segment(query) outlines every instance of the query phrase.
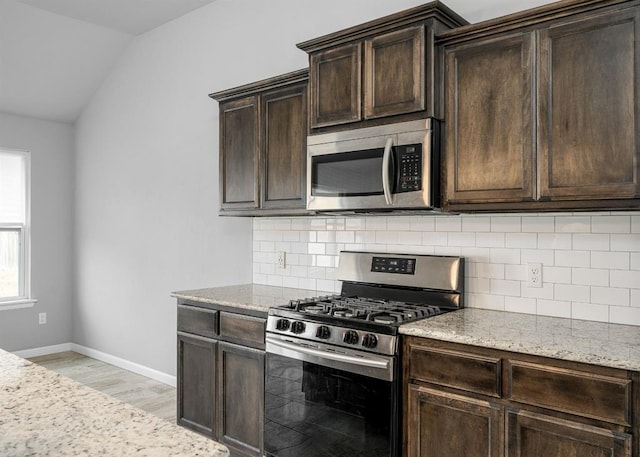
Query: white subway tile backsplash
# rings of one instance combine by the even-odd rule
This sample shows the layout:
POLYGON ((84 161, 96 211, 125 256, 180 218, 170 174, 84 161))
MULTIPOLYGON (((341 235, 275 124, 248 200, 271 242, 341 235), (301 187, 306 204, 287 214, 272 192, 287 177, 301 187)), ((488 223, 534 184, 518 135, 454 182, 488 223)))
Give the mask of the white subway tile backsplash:
POLYGON ((522 226, 521 217, 505 216, 491 216, 491 232, 520 232, 522 226))
POLYGON ((623 251, 640 252, 640 234, 620 235, 622 234, 612 234, 611 237, 611 251, 623 251))
POLYGON ((576 267, 590 267, 590 251, 555 251, 555 266, 576 267))
POLYGON ((630 290, 625 288, 621 288, 599 287, 595 286, 591 288, 591 301, 592 303, 608 305, 629 306, 630 302, 630 290))
POLYGON ((557 233, 542 233, 538 235, 538 243, 537 247, 541 249, 551 249, 568 250, 572 249, 572 238, 571 234, 557 233))
POLYGON ((522 232, 531 233, 551 233, 555 231, 555 218, 550 216, 523 216, 522 219, 522 232))
POLYGON ((573 250, 597 250, 606 251, 610 250, 610 236, 607 234, 573 234, 573 250))
POLYGON ((632 307, 626 307, 610 306, 609 321, 613 323, 632 325, 640 326, 640 308, 632 307))
POLYGON ((610 272, 611 278, 610 283, 612 287, 635 288, 640 288, 640 271, 632 271, 614 270, 610 272))
POLYGON ((609 270, 600 269, 578 268, 572 268, 572 283, 578 285, 609 286, 609 270))
POLYGON ((590 302, 590 287, 586 285, 577 285, 555 284, 554 287, 554 298, 557 300, 567 301, 569 302, 573 301, 580 302, 590 302))
POLYGON ((572 303, 570 301, 550 300, 537 300, 537 314, 547 316, 559 317, 564 318, 571 318, 572 307, 572 303))
POLYGON ((591 221, 592 233, 604 233, 608 234, 619 233, 631 233, 631 216, 623 216, 611 215, 609 216, 593 216, 591 221))
POLYGON ((555 232, 576 233, 587 233, 591 231, 591 220, 589 216, 556 216, 555 225, 555 232))
POLYGON ((462 230, 465 232, 491 232, 491 218, 487 216, 471 216, 462 218, 462 230))
POLYGON ((609 313, 609 306, 589 303, 585 303, 573 302, 571 305, 571 317, 575 319, 597 321, 608 321, 609 313))
POLYGON ((435 225, 435 230, 442 232, 458 232, 462 230, 462 218, 459 216, 441 216, 436 218, 435 225))
POLYGON ((466 258, 466 306, 519 312, 640 325, 640 212, 600 212, 596 213, 550 213, 532 214, 372 216, 334 217, 258 218, 253 219, 253 282, 260 284, 268 284, 330 292, 339 291, 340 283, 337 279, 338 254, 342 250, 364 250, 373 252, 459 255, 466 258), (527 263, 541 263, 543 267, 543 288, 528 288, 526 284, 526 267, 527 263), (277 251, 287 251, 287 269, 277 268, 277 251))

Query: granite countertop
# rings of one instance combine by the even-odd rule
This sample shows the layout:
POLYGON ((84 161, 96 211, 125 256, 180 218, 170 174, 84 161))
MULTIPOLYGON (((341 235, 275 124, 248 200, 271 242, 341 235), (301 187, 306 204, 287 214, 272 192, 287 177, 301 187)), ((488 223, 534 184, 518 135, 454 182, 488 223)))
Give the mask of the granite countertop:
POLYGON ((173 292, 171 296, 177 298, 186 299, 208 303, 268 313, 269 308, 287 304, 289 300, 322 295, 333 294, 330 292, 321 292, 310 290, 261 285, 251 284, 216 287, 203 289, 173 292))
POLYGON ((161 457, 192 456, 223 457, 229 456, 228 450, 221 444, 145 412, 63 376, 0 349, 0 455, 4 457, 48 456, 56 457, 97 455, 161 457))
POLYGON ((640 371, 640 327, 506 312, 469 308, 445 314, 400 326, 400 334, 410 335, 490 348, 629 370, 640 371))

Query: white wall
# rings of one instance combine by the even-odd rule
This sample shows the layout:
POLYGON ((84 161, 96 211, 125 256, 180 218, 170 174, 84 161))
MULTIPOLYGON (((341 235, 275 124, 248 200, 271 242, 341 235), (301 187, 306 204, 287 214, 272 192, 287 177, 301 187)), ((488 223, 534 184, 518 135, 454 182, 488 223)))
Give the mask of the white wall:
POLYGON ((384 216, 254 219, 254 270, 253 279, 255 283, 339 292, 340 284, 337 277, 338 253, 342 250, 357 250, 392 253, 415 253, 462 256, 466 258, 466 306, 542 315, 636 325, 640 325, 640 212, 603 213, 512 214, 424 216, 384 216), (543 270, 543 288, 531 288, 526 285, 526 268, 527 263, 541 263, 543 270), (286 251, 288 267, 282 270, 277 267, 277 251, 286 251))
POLYGON ((0 113, 0 147, 31 152, 31 194, 32 198, 31 219, 32 225, 31 236, 32 294, 39 301, 31 308, 0 311, 0 348, 11 351, 68 343, 71 339, 73 223, 73 190, 74 130, 72 125, 0 113), (38 325, 38 315, 46 311, 48 320, 47 325, 38 325))
MULTIPOLYGON (((252 280, 252 220, 218 218, 218 107, 206 94, 305 67, 308 59, 294 44, 425 2, 421 0, 219 0, 135 39, 77 122, 76 207, 76 279, 73 342, 168 373, 175 373, 175 302, 168 295, 173 290, 248 282, 252 280)), ((471 12, 470 20, 479 19, 478 2, 456 1, 449 4, 461 14, 471 12)), ((483 0, 489 10, 514 8, 511 0, 483 0)), ((522 3, 522 7, 546 2, 532 0, 522 3)))

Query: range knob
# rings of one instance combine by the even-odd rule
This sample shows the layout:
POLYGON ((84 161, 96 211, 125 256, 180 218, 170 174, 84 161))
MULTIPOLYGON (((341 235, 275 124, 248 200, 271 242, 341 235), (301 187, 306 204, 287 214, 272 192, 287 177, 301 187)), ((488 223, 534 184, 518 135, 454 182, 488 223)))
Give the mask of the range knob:
POLYGON ((295 334, 299 334, 304 332, 306 327, 304 322, 298 321, 294 321, 291 325, 291 331, 295 334))
POLYGON ((290 321, 287 319, 278 319, 275 326, 277 330, 281 331, 285 331, 289 329, 290 327, 290 321))
POLYGON ((362 341, 362 346, 371 349, 377 346, 377 341, 378 343, 377 337, 373 334, 365 334, 362 341))
POLYGON ((330 337, 331 333, 330 328, 327 326, 322 325, 317 328, 316 333, 316 337, 322 339, 327 339, 330 337))
POLYGON ((344 333, 343 339, 343 343, 344 342, 348 344, 357 344, 359 340, 359 336, 357 332, 352 330, 349 330, 344 333))

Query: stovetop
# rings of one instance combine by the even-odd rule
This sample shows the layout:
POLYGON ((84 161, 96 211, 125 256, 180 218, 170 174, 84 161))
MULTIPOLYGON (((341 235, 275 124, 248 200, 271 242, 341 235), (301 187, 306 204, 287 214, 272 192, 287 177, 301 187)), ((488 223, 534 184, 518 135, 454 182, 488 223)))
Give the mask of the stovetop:
POLYGON ((443 313, 439 306, 413 304, 400 301, 351 296, 333 295, 316 297, 292 300, 282 308, 300 313, 301 318, 312 316, 317 318, 321 317, 334 318, 347 321, 366 321, 391 326, 398 325, 418 319, 443 313))

